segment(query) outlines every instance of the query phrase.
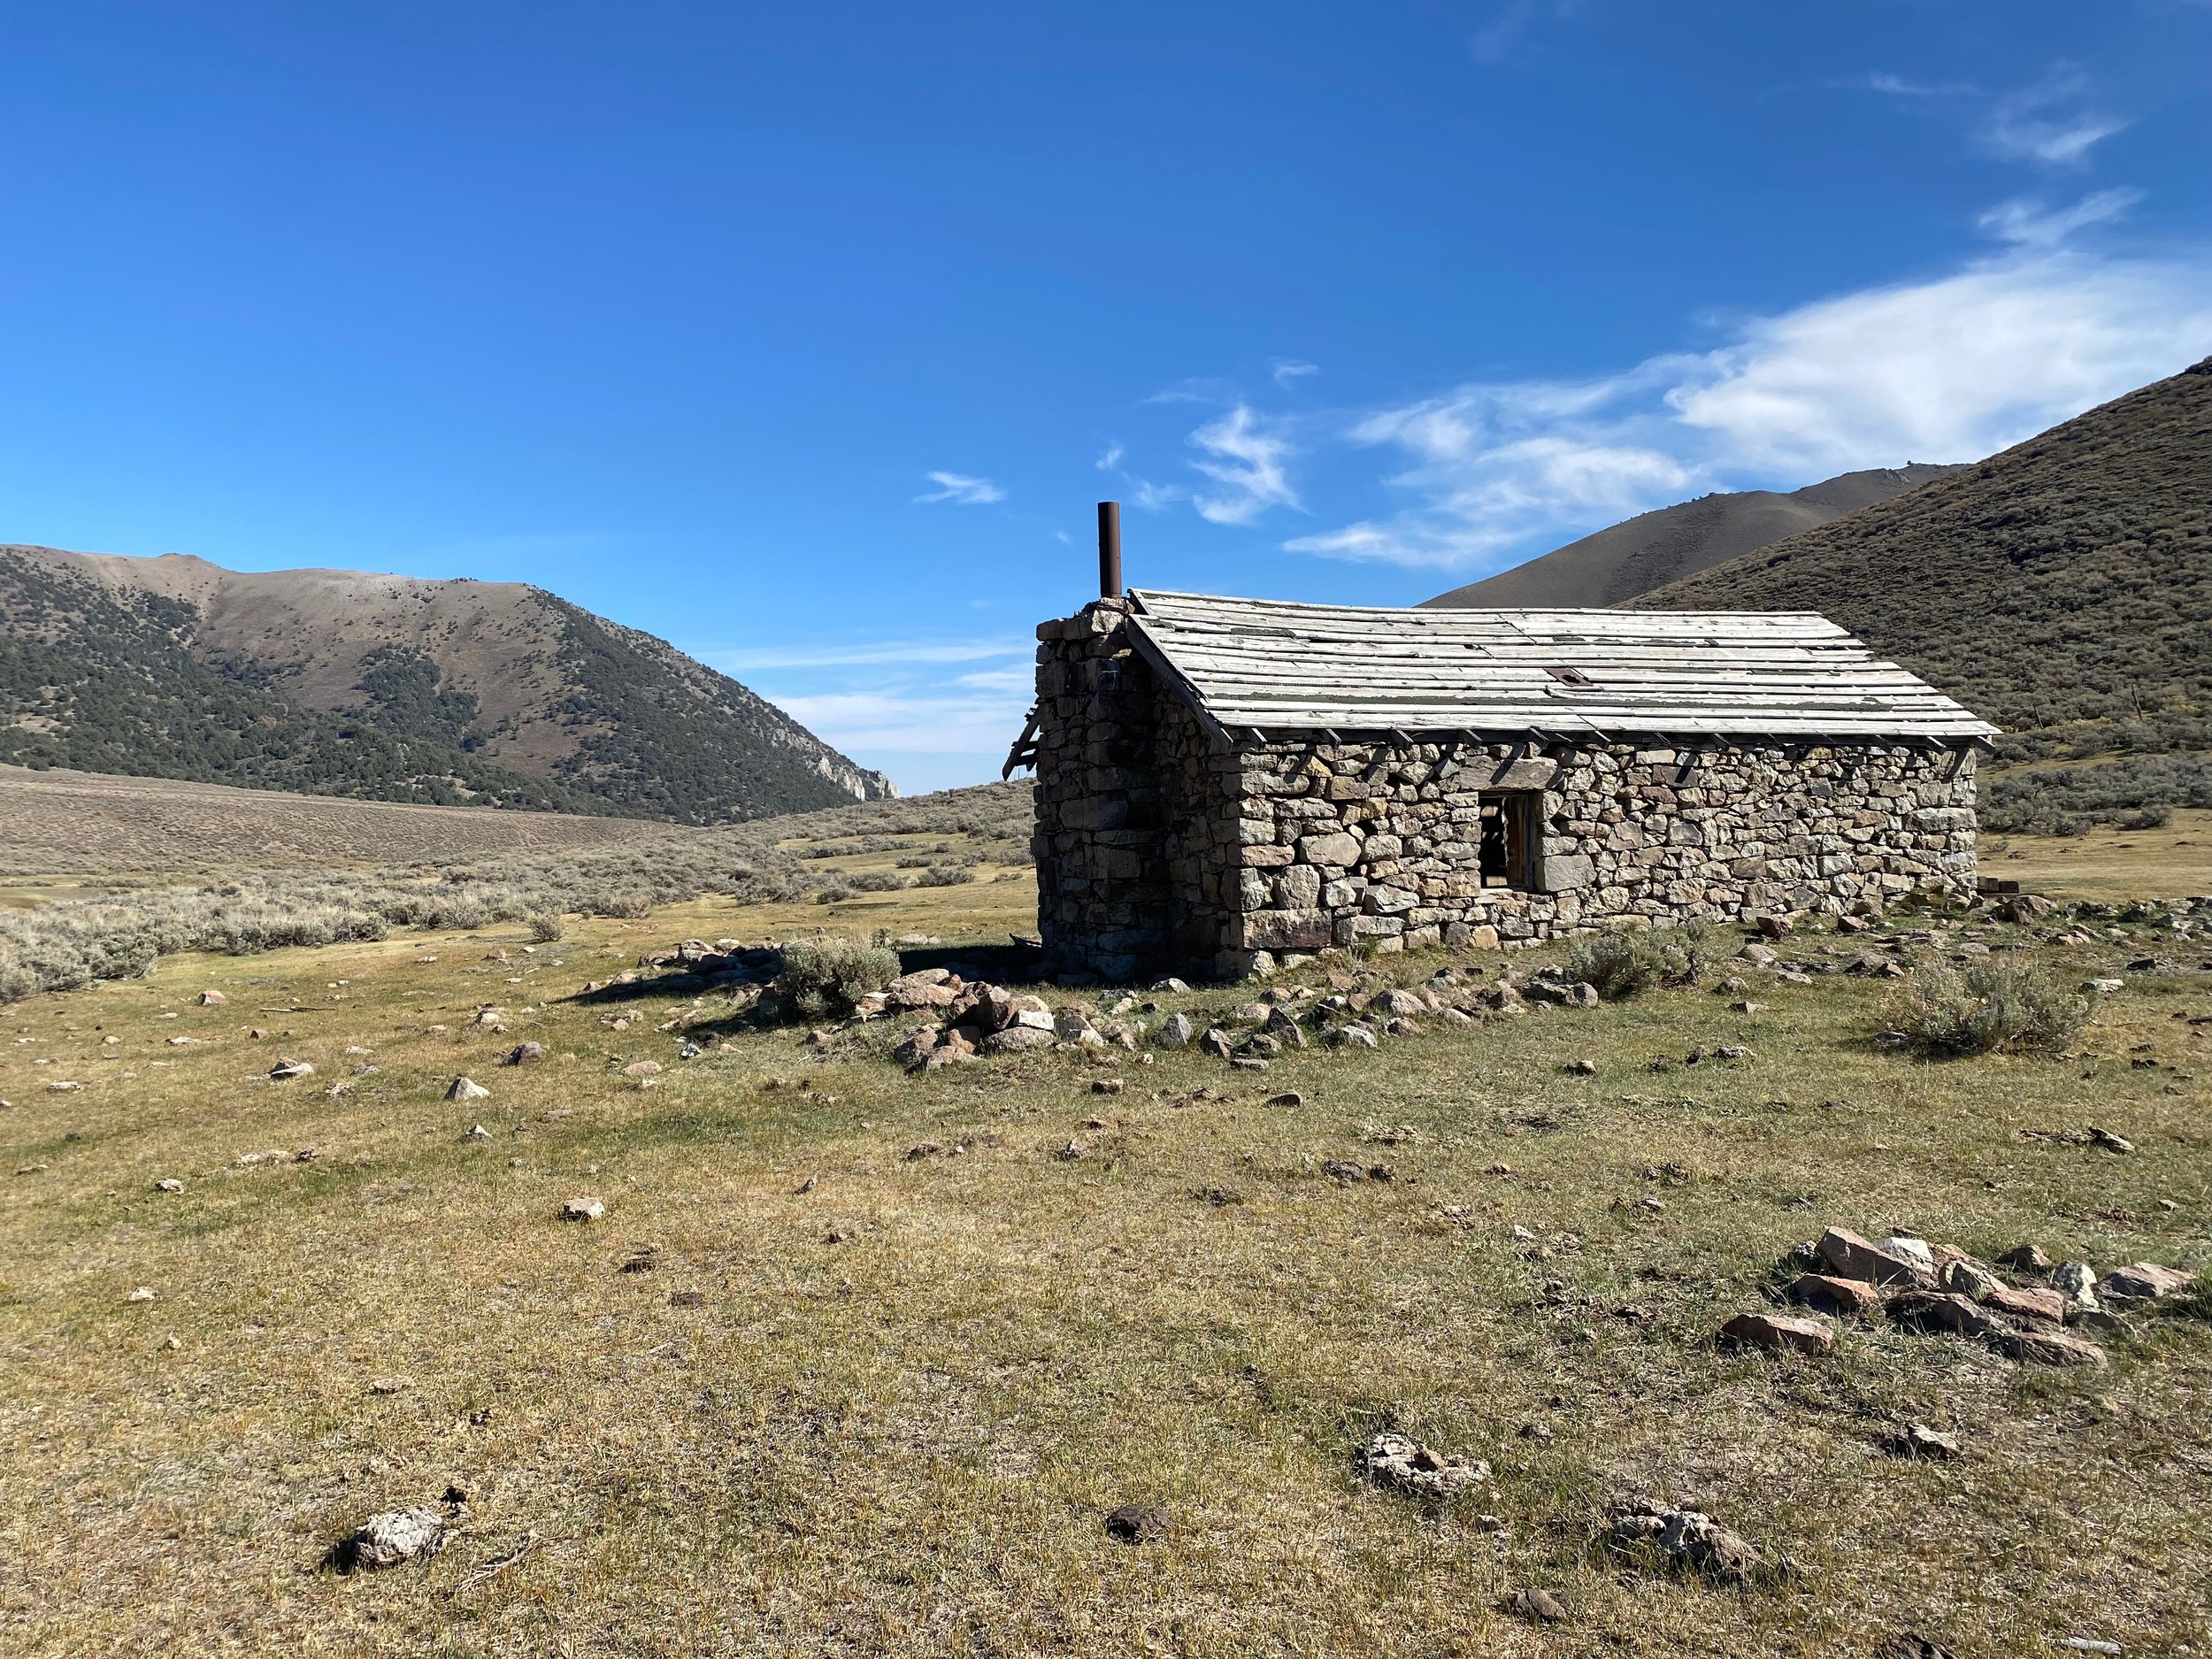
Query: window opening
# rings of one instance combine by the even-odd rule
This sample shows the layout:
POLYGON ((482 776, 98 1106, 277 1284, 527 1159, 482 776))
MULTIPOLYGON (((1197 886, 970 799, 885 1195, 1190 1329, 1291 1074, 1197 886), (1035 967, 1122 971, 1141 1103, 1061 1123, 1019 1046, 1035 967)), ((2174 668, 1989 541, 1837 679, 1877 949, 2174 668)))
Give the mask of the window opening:
POLYGON ((1528 890, 1532 887, 1531 854, 1537 796, 1530 792, 1486 794, 1480 797, 1479 870, 1482 887, 1528 890))

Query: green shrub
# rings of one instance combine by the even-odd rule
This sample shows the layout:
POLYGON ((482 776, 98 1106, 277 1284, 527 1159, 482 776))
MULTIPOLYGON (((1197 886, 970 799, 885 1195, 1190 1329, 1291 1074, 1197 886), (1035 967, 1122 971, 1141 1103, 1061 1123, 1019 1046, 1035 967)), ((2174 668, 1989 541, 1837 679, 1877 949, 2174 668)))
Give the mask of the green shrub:
POLYGON ((549 910, 540 910, 530 916, 527 921, 528 930, 534 941, 541 943, 552 943, 561 940, 565 933, 565 920, 559 912, 549 910))
POLYGON ((1700 927, 1636 929, 1616 929, 1578 938, 1571 946, 1565 970, 1571 978, 1590 983, 1606 1000, 1618 1000, 1656 987, 1695 984, 1710 966, 1716 954, 1711 931, 1700 927))
POLYGON ((918 885, 924 887, 946 887, 972 882, 975 879, 973 870, 961 866, 937 864, 926 869, 918 879, 918 885))
POLYGON ((1884 1011, 1886 1022, 1924 1052, 1951 1056, 2005 1052, 2058 1052, 2070 1046, 2091 1018, 2089 995, 2071 988, 2024 956, 2005 955, 1984 958, 1962 972, 1939 960, 1916 965, 1911 979, 1884 1011))
POLYGON ((877 871, 856 873, 849 878, 849 886, 853 890, 860 892, 881 892, 902 890, 907 884, 900 878, 890 872, 877 871))
POLYGON ((834 941, 819 944, 797 943, 784 947, 777 987, 783 998, 800 1013, 811 1017, 834 1010, 849 1011, 864 995, 882 989, 902 972, 898 955, 890 949, 834 941))

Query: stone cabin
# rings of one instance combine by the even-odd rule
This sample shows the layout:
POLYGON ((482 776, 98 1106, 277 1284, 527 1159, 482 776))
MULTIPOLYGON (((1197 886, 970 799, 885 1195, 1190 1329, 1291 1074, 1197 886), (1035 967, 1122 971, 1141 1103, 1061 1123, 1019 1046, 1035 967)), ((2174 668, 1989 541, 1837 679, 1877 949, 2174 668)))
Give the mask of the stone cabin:
POLYGON ((1036 707, 1008 765, 1034 764, 1041 932, 1054 969, 1121 981, 1170 971, 1233 979, 1263 969, 1282 954, 1366 943, 1378 949, 1530 941, 1615 921, 1684 922, 1878 907, 1914 890, 1965 897, 1974 890, 1976 759, 1997 729, 1816 614, 1348 608, 1147 591, 1105 598, 1039 627, 1036 707))

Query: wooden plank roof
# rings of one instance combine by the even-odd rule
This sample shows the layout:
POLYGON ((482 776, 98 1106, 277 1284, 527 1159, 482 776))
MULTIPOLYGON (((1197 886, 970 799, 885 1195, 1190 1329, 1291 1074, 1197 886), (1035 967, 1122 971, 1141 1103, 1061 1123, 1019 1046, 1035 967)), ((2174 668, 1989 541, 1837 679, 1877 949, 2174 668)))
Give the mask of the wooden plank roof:
POLYGON ((1206 718, 1230 734, 1543 733, 1561 737, 1874 737, 1939 742, 1994 739, 1998 729, 1814 612, 1683 612, 1353 608, 1140 590, 1130 593, 1137 644, 1206 718))

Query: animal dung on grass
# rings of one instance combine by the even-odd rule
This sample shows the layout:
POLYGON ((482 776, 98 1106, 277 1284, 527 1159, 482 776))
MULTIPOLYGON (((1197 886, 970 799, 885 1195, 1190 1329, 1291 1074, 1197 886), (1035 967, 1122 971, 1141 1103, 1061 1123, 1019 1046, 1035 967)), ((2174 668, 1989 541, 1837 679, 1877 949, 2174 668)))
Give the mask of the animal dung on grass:
POLYGON ((603 1202, 595 1196, 576 1196, 565 1201, 559 1212, 559 1218, 565 1221, 582 1223, 595 1223, 604 1218, 605 1208, 603 1202))
POLYGON ((1152 1541, 1165 1535, 1169 1529, 1170 1518, 1167 1509, 1155 1506, 1127 1505, 1116 1508, 1104 1517, 1104 1529, 1109 1538, 1118 1543, 1132 1545, 1152 1541))
POLYGON ((491 1091, 466 1076, 460 1076, 456 1078, 447 1091, 445 1097, 447 1101, 456 1102, 468 1102, 489 1098, 491 1091))
POLYGON ((1565 1622, 1569 1617, 1568 1608, 1553 1594, 1540 1587, 1527 1586, 1516 1589, 1502 1599, 1501 1605, 1505 1611, 1534 1624, 1555 1624, 1565 1622))
POLYGON ((344 1564, 357 1571, 377 1571, 434 1556, 446 1543, 447 1531, 443 1517, 429 1507, 418 1507, 373 1515, 357 1529, 343 1548, 344 1564))
POLYGON ((1490 1479, 1489 1463, 1441 1453, 1394 1430, 1375 1433, 1355 1455, 1355 1471, 1374 1484, 1427 1499, 1448 1499, 1475 1488, 1490 1479))

